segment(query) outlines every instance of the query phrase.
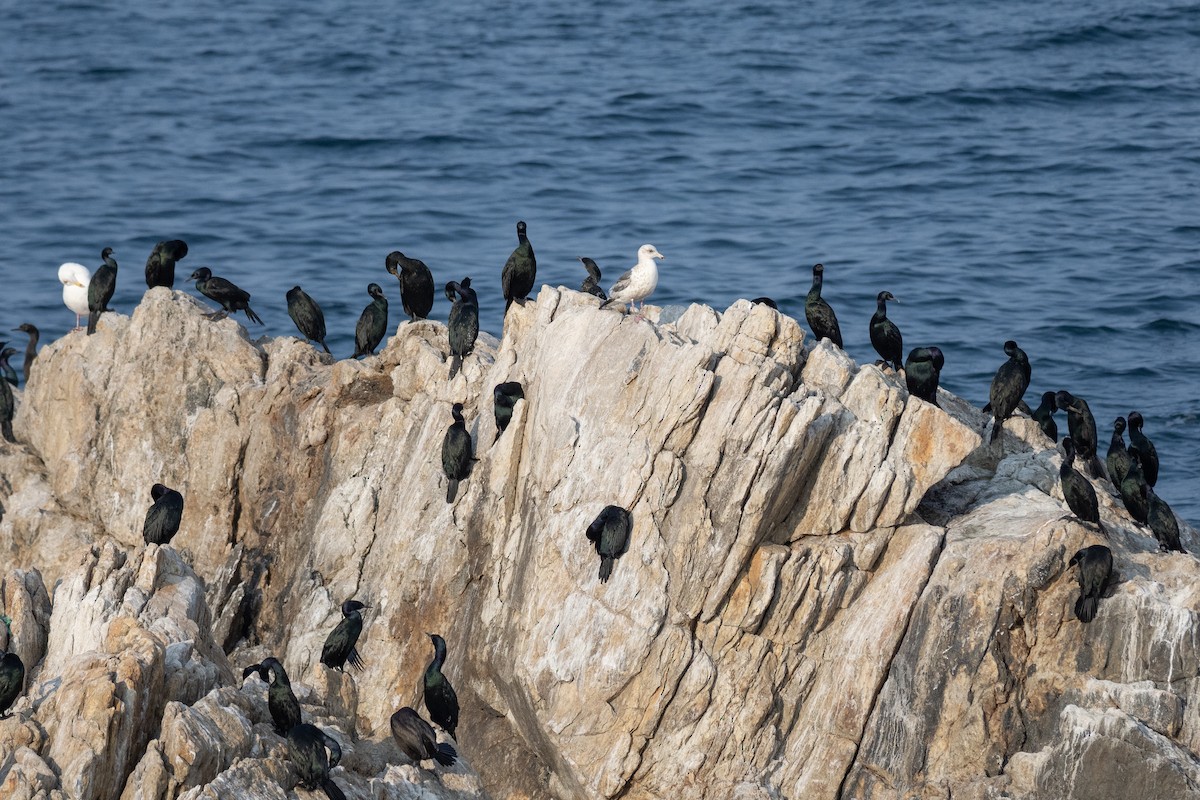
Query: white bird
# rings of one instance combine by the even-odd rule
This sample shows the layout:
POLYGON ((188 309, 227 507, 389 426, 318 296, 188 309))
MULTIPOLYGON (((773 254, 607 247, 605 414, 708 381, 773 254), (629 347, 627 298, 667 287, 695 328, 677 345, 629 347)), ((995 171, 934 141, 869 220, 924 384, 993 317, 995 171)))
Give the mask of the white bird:
POLYGON ((60 281, 63 285, 63 303, 78 316, 75 330, 81 329, 80 317, 89 314, 88 297, 88 288, 91 278, 90 270, 86 266, 72 262, 66 262, 59 267, 58 276, 60 281))
POLYGON ((654 292, 658 281, 658 270, 654 259, 665 259, 653 244, 643 244, 638 251, 638 261, 635 266, 621 275, 609 291, 609 299, 603 305, 614 302, 631 304, 638 301, 642 301, 638 310, 640 314, 644 304, 644 300, 654 292))

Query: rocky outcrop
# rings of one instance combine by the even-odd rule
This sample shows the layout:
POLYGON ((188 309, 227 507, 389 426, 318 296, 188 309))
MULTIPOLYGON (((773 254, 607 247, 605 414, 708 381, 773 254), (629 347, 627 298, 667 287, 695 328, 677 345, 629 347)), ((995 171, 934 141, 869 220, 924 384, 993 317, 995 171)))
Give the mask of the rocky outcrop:
POLYGON ((1195 580, 1200 571, 1191 555, 1164 555, 1097 483, 1120 579, 1087 627, 1070 614, 1077 588, 1065 561, 1100 535, 1067 517, 1057 485, 1058 454, 1029 420, 1012 420, 998 446, 981 444, 982 414, 945 392, 939 409, 908 396, 901 377, 853 362, 826 341, 807 349, 796 321, 741 300, 722 314, 694 305, 672 320, 627 318, 574 291, 544 288, 536 299, 510 309, 502 342, 484 337, 452 381, 444 325, 403 323, 379 356, 335 363, 294 338, 248 340, 236 321, 210 322, 187 295, 154 288, 130 318, 106 314, 95 337, 72 334, 44 349, 15 421, 20 446, 0 445, 0 544, 14 568, 3 589, 17 644, 37 664, 19 722, 0 721, 0 779, 33 797, 284 797, 294 782, 256 677, 239 689, 240 667, 275 653, 293 676, 307 716, 347 745, 336 779, 350 797, 472 796, 585 798, 1118 797, 1130 783, 1177 796, 1200 796, 1195 580), (391 744, 386 720, 401 705, 422 706, 418 680, 433 651, 425 631, 449 641, 447 668, 463 706, 457 741, 464 763, 434 776, 409 764, 391 744), (345 677, 316 663, 341 601, 354 597, 371 606, 359 648, 368 669, 345 677), (438 456, 452 403, 463 402, 479 460, 449 506, 438 456), (609 502, 632 510, 632 544, 604 584, 585 528, 609 502), (182 528, 171 546, 141 546, 141 522, 155 481, 181 489, 187 499, 182 528), (526 387, 507 430, 496 438, 490 387, 514 379, 526 387))

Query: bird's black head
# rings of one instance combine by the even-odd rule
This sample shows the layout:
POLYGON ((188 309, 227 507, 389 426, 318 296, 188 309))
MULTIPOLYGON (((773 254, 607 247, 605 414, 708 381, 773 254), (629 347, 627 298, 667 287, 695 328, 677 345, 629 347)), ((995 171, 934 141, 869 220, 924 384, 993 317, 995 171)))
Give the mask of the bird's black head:
POLYGON ((460 283, 460 286, 466 288, 470 288, 471 284, 471 279, 468 275, 468 277, 464 277, 460 283))
POLYGON ((246 667, 243 671, 243 682, 253 673, 258 672, 264 681, 268 679, 262 664, 254 664, 246 667))
POLYGON ((1006 355, 1011 357, 1014 356, 1019 347, 1014 340, 1009 340, 1004 343, 1003 349, 1006 355))
POLYGON ((160 483, 155 483, 151 489, 151 495, 153 500, 155 501, 171 490, 166 486, 160 483))
POLYGON ((207 280, 212 277, 212 271, 207 267, 200 267, 191 274, 187 280, 190 281, 196 281, 207 280))
POLYGON ((370 283, 367 288, 368 294, 373 298, 382 298, 384 295, 382 288, 376 283, 370 283))
POLYGON ((1131 411, 1128 415, 1128 424, 1131 429, 1135 430, 1139 430, 1143 427, 1144 421, 1142 415, 1136 411, 1131 411))
POLYGON ((945 361, 942 351, 937 347, 930 347, 929 350, 931 354, 934 367, 940 371, 944 367, 945 361))
POLYGON ((186 243, 181 240, 171 240, 156 244, 156 250, 171 260, 182 260, 188 254, 188 248, 186 243))
POLYGON ((431 639, 436 651, 444 651, 446 648, 446 643, 443 637, 437 634, 431 633, 426 634, 431 639))
POLYGON ((286 298, 289 303, 298 300, 303 291, 300 286, 296 285, 286 292, 286 298))
POLYGON ((1056 394, 1056 402, 1059 409, 1066 410, 1071 406, 1075 399, 1067 390, 1059 390, 1056 394))
POLYGON ((1071 438, 1068 436, 1062 440, 1065 461, 1069 463, 1073 462, 1075 458, 1075 448, 1074 443, 1071 438))
POLYGON ((398 266, 404 255, 399 251, 393 251, 386 256, 385 263, 385 267, 388 272, 396 276, 398 272, 398 266))
POLYGON ((16 354, 17 351, 13 348, 7 347, 0 351, 0 361, 6 360, 12 356, 16 354))
POLYGON ((265 659, 260 665, 260 675, 264 681, 268 680, 273 674, 277 681, 284 684, 289 683, 286 671, 279 660, 272 656, 265 659))
POLYGON ((1085 556, 1085 550, 1081 549, 1075 553, 1072 557, 1069 562, 1069 566, 1074 566, 1078 563, 1082 561, 1085 556))
POLYGON ((1118 416, 1113 423, 1114 432, 1118 434, 1123 434, 1126 429, 1126 422, 1125 418, 1118 416))
POLYGON ((823 264, 819 263, 814 265, 812 270, 814 277, 823 275, 824 269, 823 264))
POLYGON ((1055 392, 1051 391, 1046 391, 1042 397, 1042 402, 1048 406, 1051 411, 1057 410, 1057 405, 1055 392))
POLYGON ((106 260, 113 255, 114 251, 112 247, 105 247, 101 253, 101 259, 106 260))
POLYGON ((761 304, 773 309, 778 310, 778 303, 771 298, 763 296, 751 300, 751 304, 761 304))
POLYGON ((448 301, 452 303, 455 302, 459 284, 454 281, 449 281, 444 288, 444 293, 448 301))
POLYGON ((456 422, 460 422, 464 421, 463 412, 464 407, 462 403, 455 403, 452 407, 451 413, 456 422))
POLYGON ((341 613, 347 617, 360 610, 369 607, 358 601, 354 600, 346 600, 341 607, 341 613))
POLYGON ((898 302, 894 296, 890 292, 886 291, 881 291, 877 296, 877 301, 883 302, 885 301, 894 302, 898 302))
POLYGON ((20 331, 31 335, 35 335, 39 333, 39 329, 29 323, 24 323, 12 330, 16 331, 20 331))
POLYGON ((523 221, 518 221, 516 228, 518 236, 525 236, 527 231, 527 224, 523 221))

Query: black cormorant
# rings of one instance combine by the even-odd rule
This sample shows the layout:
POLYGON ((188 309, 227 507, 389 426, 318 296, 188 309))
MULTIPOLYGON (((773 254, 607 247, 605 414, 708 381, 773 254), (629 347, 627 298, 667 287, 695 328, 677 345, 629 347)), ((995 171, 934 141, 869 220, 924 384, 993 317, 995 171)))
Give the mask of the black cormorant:
POLYGON ((472 352, 479 330, 479 307, 476 293, 470 286, 470 278, 466 277, 460 282, 449 282, 446 287, 447 296, 457 295, 449 312, 448 325, 448 335, 450 348, 452 355, 449 378, 453 379, 461 367, 462 361, 472 352))
POLYGON ((523 387, 519 382, 506 382, 496 386, 493 393, 495 422, 497 427, 496 439, 505 431, 511 420, 516 401, 524 398, 523 387))
POLYGON ((536 278, 536 260, 533 249, 526 235, 526 223, 519 220, 516 227, 518 240, 518 245, 509 257, 502 270, 502 288, 505 301, 505 314, 514 300, 525 300, 534 286, 536 278))
POLYGON ((176 262, 183 259, 189 253, 186 243, 181 240, 159 241, 154 247, 145 265, 145 278, 148 287, 164 286, 171 289, 174 283, 176 262))
POLYGON ((902 335, 899 329, 886 315, 886 305, 888 301, 899 302, 890 292, 882 291, 877 295, 877 309, 871 319, 869 329, 870 339, 873 346, 886 364, 890 364, 897 373, 901 370, 901 359, 903 355, 903 348, 902 335))
POLYGON ((447 654, 446 641, 438 634, 427 634, 431 639, 435 648, 435 655, 425 670, 423 681, 425 704, 433 723, 445 730, 450 736, 456 738, 455 732, 459 715, 459 704, 455 691, 442 671, 447 654))
POLYGON ((20 658, 15 653, 7 652, 0 657, 0 719, 7 718, 9 710, 23 691, 25 668, 20 658))
POLYGON ((269 682, 268 705, 275 731, 284 738, 292 728, 301 723, 301 707, 292 689, 285 668, 275 657, 269 657, 260 664, 252 665, 243 670, 243 680, 256 671, 264 682, 269 682))
POLYGON ((459 482, 469 476, 472 460, 472 439, 466 428, 463 413, 463 404, 455 403, 452 408, 453 421, 445 433, 442 450, 442 460, 443 470, 448 480, 447 491, 447 502, 452 503, 456 497, 459 482))
POLYGON ((586 531, 587 538, 592 541, 601 559, 599 570, 599 580, 605 584, 610 578, 615 559, 627 553, 632 525, 631 514, 623 508, 613 505, 607 505, 599 514, 586 531))
POLYGON ((392 714, 390 721, 390 726, 393 737, 402 752, 415 762, 432 759, 445 766, 452 766, 455 762, 458 754, 449 743, 438 743, 434 729, 412 707, 405 707, 392 714))
POLYGON ((991 384, 989 396, 989 404, 994 420, 990 441, 994 442, 999 437, 1004 420, 1011 416, 1028 387, 1030 378, 1030 368, 1026 354, 1020 349, 1015 341, 1009 340, 1004 343, 1004 351, 1010 358, 998 368, 991 384))
POLYGON ((24 332, 29 335, 29 340, 25 352, 23 368, 23 372, 25 384, 28 385, 32 365, 37 356, 37 346, 39 341, 40 333, 39 329, 30 323, 24 323, 13 330, 24 332))
POLYGON ((194 280, 197 290, 202 294, 221 305, 223 310, 209 316, 214 320, 219 320, 238 310, 243 310, 250 321, 263 325, 262 319, 249 307, 250 294, 224 278, 214 277, 208 267, 201 267, 193 272, 188 280, 194 280))
POLYGON ((1126 428, 1126 420, 1122 417, 1117 417, 1113 425, 1113 431, 1109 447, 1106 456, 1106 466, 1111 483, 1119 490, 1127 474, 1132 459, 1124 443, 1122 436, 1126 428))
POLYGON ((1038 422, 1039 426, 1045 435, 1057 444, 1058 436, 1058 430, 1056 422, 1052 416, 1057 409, 1056 396, 1054 392, 1048 391, 1043 393, 1041 403, 1037 409, 1032 412, 1031 418, 1038 422))
POLYGON ((1113 561, 1111 550, 1107 546, 1096 544, 1077 551, 1071 559, 1068 566, 1079 566, 1077 575, 1080 588, 1080 595, 1075 604, 1074 611, 1077 618, 1085 624, 1093 620, 1097 612, 1099 600, 1102 596, 1111 577, 1113 561))
POLYGON ((1097 496, 1090 482, 1074 469, 1075 451, 1073 440, 1066 436, 1063 440, 1064 455, 1060 468, 1060 482, 1064 497, 1073 514, 1082 521, 1094 523, 1103 530, 1100 522, 1097 496))
POLYGON ((118 264, 112 256, 113 251, 112 247, 105 247, 101 253, 101 257, 104 262, 92 275, 88 288, 88 298, 89 316, 87 330, 88 335, 94 334, 99 319, 102 313, 109 311, 108 304, 114 295, 118 269, 118 264))
POLYGON ((363 622, 360 610, 368 607, 356 600, 346 600, 341 607, 341 612, 344 617, 326 639, 319 662, 342 672, 347 661, 356 669, 361 670, 365 667, 355 646, 362 630, 363 622))
POLYGON ((367 355, 373 355, 376 348, 382 340, 387 330, 388 310, 388 302, 381 287, 375 283, 370 283, 367 289, 369 296, 374 299, 365 307, 357 323, 355 333, 355 351, 351 358, 357 358, 367 355))
POLYGON ((813 266, 813 278, 812 285, 806 297, 805 308, 806 319, 818 343, 822 338, 827 338, 840 349, 843 345, 841 333, 836 316, 832 308, 821 296, 823 281, 824 265, 819 263, 813 266))
POLYGON ((177 491, 157 482, 151 487, 152 504, 145 517, 143 532, 145 544, 167 544, 179 530, 184 506, 184 497, 177 491))
POLYGON ((1103 477, 1103 468, 1097 456, 1098 436, 1095 420, 1086 401, 1082 398, 1073 395, 1061 389, 1056 395, 1056 402, 1059 408, 1067 412, 1069 434, 1073 440, 1078 458, 1090 476, 1098 478, 1103 477))
POLYGON ((1128 421, 1130 442, 1128 450, 1130 456, 1139 462, 1146 482, 1151 488, 1156 484, 1159 471, 1159 459, 1154 445, 1142 432, 1144 421, 1142 415, 1136 411, 1131 411, 1128 416, 1128 421))
POLYGON ((909 393, 938 407, 937 394, 941 369, 944 365, 944 356, 938 347, 918 348, 911 351, 904 365, 906 383, 909 393))
POLYGON ((1146 521, 1156 539, 1162 548, 1169 551, 1186 552, 1181 543, 1179 526, 1176 518, 1170 506, 1155 493, 1148 483, 1143 483, 1142 488, 1147 504, 1147 517, 1146 521))
POLYGON ((769 297, 764 296, 762 297, 755 298, 750 301, 753 304, 760 304, 768 306, 774 310, 778 310, 778 305, 776 301, 769 297))
POLYGON ((15 413, 15 399, 10 386, 6 380, 0 380, 0 433, 8 442, 15 442, 12 424, 15 413))
POLYGON ((1146 489, 1148 486, 1145 481, 1140 465, 1137 461, 1130 459, 1127 471, 1121 483, 1118 488, 1124 504, 1131 517, 1140 523, 1146 524, 1148 518, 1149 506, 1146 489))
POLYGON ((600 286, 601 276, 601 270, 593 259, 585 257, 579 257, 579 259, 584 266, 588 274, 580 287, 580 291, 597 297, 602 301, 607 301, 607 295, 600 286))
POLYGON ((10 347, 6 347, 4 342, 0 342, 0 376, 12 386, 15 387, 19 385, 20 378, 15 368, 10 364, 9 359, 13 356, 17 354, 17 349, 10 347))
POLYGON ((303 723, 295 726, 287 733, 289 756, 298 773, 300 786, 311 790, 322 789, 330 800, 346 800, 345 795, 329 776, 329 771, 339 763, 341 758, 341 749, 336 740, 311 724, 303 723))
POLYGON ((295 286, 286 293, 288 314, 306 339, 319 342, 327 354, 331 352, 325 342, 327 335, 323 313, 318 304, 299 286, 295 286))
POLYGON ((409 258, 399 251, 394 251, 386 257, 385 264, 387 271, 399 279, 403 311, 410 316, 410 321, 427 318, 432 308, 434 300, 434 283, 431 272, 422 261, 409 258))

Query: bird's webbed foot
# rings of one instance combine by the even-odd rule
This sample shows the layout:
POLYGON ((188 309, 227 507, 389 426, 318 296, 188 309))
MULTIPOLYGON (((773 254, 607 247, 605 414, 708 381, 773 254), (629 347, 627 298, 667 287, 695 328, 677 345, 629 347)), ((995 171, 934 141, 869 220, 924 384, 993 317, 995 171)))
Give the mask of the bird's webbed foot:
POLYGON ((205 315, 208 320, 215 321, 219 321, 224 319, 228 317, 228 312, 224 310, 220 310, 222 311, 213 312, 205 315))

